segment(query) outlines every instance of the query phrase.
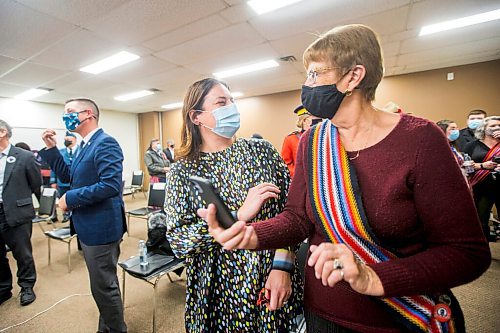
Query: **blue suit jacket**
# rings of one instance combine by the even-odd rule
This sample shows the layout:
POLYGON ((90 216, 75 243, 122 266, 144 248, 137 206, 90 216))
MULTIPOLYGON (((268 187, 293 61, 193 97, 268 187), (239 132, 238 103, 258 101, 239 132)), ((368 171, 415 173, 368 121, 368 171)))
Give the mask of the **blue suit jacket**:
POLYGON ((39 153, 49 164, 61 181, 70 183, 70 190, 66 192, 66 201, 68 209, 72 211, 72 220, 79 239, 85 244, 90 246, 108 244, 121 239, 126 228, 124 205, 121 190, 122 183, 123 155, 121 148, 116 140, 99 129, 85 145, 69 168, 56 146, 50 149, 42 149, 39 153))
MULTIPOLYGON (((67 148, 63 148, 59 149, 60 152, 63 157, 64 160, 69 167, 76 158, 80 150, 78 145, 74 147, 73 148, 73 155, 72 159, 69 155, 67 148)), ((69 188, 70 186, 69 182, 63 182, 58 178, 57 177, 54 171, 51 171, 50 183, 53 184, 53 183, 57 183, 58 188, 69 188)))

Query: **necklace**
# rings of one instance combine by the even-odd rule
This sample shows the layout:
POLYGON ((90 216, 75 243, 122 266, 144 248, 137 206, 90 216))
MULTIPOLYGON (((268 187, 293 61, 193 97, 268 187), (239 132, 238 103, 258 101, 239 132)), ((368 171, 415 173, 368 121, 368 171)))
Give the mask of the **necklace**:
MULTIPOLYGON (((362 150, 366 149, 367 146, 372 132, 373 126, 373 124, 372 124, 369 129, 367 135, 365 143, 362 149, 357 150, 356 155, 352 157, 349 157, 348 155, 349 160, 354 160, 358 158, 360 154, 360 150, 362 150)), ((355 140, 351 139, 351 143, 355 142, 353 141, 355 140)))

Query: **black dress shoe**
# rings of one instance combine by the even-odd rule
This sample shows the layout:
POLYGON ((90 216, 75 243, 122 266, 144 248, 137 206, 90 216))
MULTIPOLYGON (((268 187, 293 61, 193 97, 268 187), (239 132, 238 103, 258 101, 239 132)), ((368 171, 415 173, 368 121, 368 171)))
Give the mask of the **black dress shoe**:
POLYGON ((0 305, 4 303, 6 301, 12 297, 12 293, 10 292, 0 295, 0 305))
POLYGON ((35 292, 34 294, 33 288, 29 287, 25 287, 21 289, 20 296, 20 303, 23 307, 24 306, 28 305, 35 301, 36 297, 35 292))

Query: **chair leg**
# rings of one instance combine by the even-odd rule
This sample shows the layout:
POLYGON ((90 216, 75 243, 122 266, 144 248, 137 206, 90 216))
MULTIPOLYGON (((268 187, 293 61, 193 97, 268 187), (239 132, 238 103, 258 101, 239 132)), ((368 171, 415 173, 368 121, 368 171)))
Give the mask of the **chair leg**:
POLYGON ((173 284, 173 281, 170 275, 170 273, 167 273, 167 276, 171 284, 172 282, 173 284))
POLYGON ((146 192, 146 190, 145 192, 143 188, 141 191, 143 194, 145 199, 147 199, 146 192))
POLYGON ((71 271, 71 239, 68 243, 68 273, 72 272, 71 271))
POLYGON ((155 333, 156 331, 156 317, 157 299, 157 290, 156 288, 158 284, 159 280, 158 278, 157 281, 155 283, 153 289, 154 287, 153 293, 154 291, 154 299, 153 316, 153 323, 152 321, 153 328, 152 332, 155 333))
POLYGON ((125 309, 125 280, 126 276, 125 271, 126 270, 122 269, 122 304, 125 309))
POLYGON ((127 235, 130 236, 130 215, 131 214, 127 213, 127 235))
POLYGON ((51 262, 51 246, 50 241, 51 241, 50 237, 46 238, 48 239, 48 262, 49 266, 51 262))

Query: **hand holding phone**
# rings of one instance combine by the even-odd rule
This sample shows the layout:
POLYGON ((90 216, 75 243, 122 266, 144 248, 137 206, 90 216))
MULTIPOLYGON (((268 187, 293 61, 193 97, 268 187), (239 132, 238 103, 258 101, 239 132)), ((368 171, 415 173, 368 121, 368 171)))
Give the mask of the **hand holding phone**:
POLYGON ((197 190, 197 191, 205 202, 208 204, 213 203, 217 209, 216 216, 219 223, 222 227, 226 229, 232 226, 236 221, 228 207, 225 204, 217 193, 212 184, 210 180, 200 177, 195 176, 191 176, 189 179, 191 183, 192 188, 197 190))

